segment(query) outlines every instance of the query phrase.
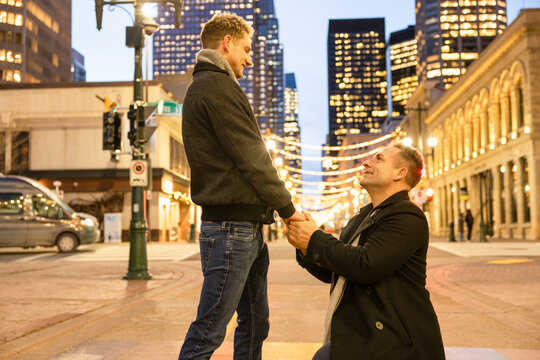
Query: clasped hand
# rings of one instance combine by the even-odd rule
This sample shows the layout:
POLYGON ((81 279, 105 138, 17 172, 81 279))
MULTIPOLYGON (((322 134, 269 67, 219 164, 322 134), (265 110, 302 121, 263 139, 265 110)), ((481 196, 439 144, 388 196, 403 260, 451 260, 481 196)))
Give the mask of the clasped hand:
POLYGON ((295 216, 297 213, 292 217, 287 219, 289 221, 286 221, 287 229, 285 230, 289 243, 297 249, 301 251, 304 255, 307 253, 307 249, 311 236, 318 228, 316 223, 310 214, 306 212, 302 212, 303 218, 300 216, 295 216))

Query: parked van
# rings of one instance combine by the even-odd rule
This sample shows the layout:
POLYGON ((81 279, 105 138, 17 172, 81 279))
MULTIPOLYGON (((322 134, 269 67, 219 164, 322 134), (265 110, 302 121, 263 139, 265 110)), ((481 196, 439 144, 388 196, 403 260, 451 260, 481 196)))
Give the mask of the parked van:
POLYGON ((23 176, 5 176, 0 173, 0 247, 21 247, 25 248, 39 246, 56 246, 60 252, 72 252, 81 244, 96 243, 100 237, 99 225, 96 218, 88 214, 76 212, 60 199, 56 193, 34 180, 23 176))

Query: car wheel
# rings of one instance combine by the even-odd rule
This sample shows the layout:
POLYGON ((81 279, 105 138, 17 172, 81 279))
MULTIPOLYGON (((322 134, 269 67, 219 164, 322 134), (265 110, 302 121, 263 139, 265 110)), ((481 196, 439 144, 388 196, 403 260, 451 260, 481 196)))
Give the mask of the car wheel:
POLYGON ((59 252, 64 253, 71 252, 75 250, 77 248, 78 244, 78 240, 74 235, 67 233, 63 233, 57 238, 56 245, 59 251, 59 252))

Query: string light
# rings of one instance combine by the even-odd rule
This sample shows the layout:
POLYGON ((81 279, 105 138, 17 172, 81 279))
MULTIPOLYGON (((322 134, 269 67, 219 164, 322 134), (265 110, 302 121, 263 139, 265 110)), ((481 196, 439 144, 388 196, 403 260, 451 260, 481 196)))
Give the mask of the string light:
POLYGON ((274 134, 264 135, 264 137, 282 142, 288 145, 291 145, 302 148, 320 150, 327 151, 352 150, 373 145, 386 140, 402 135, 402 132, 400 128, 398 128, 393 132, 382 136, 372 140, 359 143, 355 143, 350 145, 338 146, 323 146, 311 145, 298 142, 291 140, 286 139, 274 134))
POLYGON ((289 180, 294 183, 297 184, 316 186, 320 186, 322 184, 325 186, 337 186, 349 183, 359 179, 356 175, 341 181, 320 181, 314 182, 310 181, 306 181, 292 177, 289 180))
POLYGON ((360 171, 364 168, 363 165, 353 168, 344 170, 328 171, 316 171, 300 169, 291 167, 287 165, 284 165, 284 169, 289 170, 287 171, 297 172, 303 174, 311 175, 328 176, 346 174, 352 173, 360 171))
POLYGON ((284 150, 278 150, 279 153, 290 159, 295 160, 299 159, 305 161, 318 161, 318 162, 331 160, 336 161, 348 161, 360 159, 374 154, 381 150, 384 147, 378 147, 378 148, 362 153, 350 156, 343 156, 339 157, 339 156, 334 157, 330 156, 318 157, 314 157, 304 156, 296 154, 290 153, 284 150))

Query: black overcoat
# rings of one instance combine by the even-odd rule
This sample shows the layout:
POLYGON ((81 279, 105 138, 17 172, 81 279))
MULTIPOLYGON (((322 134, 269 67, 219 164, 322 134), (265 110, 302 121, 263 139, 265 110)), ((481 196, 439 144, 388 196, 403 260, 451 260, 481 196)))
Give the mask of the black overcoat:
POLYGON ((445 359, 444 350, 438 321, 425 285, 426 273, 426 257, 429 235, 427 221, 423 212, 410 201, 406 190, 391 196, 375 208, 370 204, 361 209, 360 213, 351 219, 342 232, 339 240, 331 235, 318 230, 312 235, 305 257, 298 252, 297 261, 317 278, 334 286, 340 274, 348 280, 343 297, 333 316, 331 326, 331 360, 383 359, 402 360, 434 360, 445 359), (358 247, 350 245, 359 226, 369 213, 374 223, 362 231, 358 247))

